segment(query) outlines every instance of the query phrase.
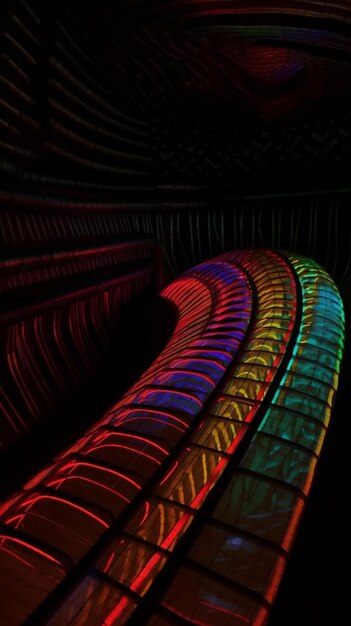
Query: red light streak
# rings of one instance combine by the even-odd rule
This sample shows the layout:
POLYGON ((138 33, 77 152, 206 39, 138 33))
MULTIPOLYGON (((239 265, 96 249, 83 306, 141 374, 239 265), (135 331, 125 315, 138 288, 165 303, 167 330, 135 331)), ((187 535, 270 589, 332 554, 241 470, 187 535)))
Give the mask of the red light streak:
POLYGON ((21 342, 23 351, 22 354, 22 359, 26 355, 27 366, 35 380, 36 384, 40 390, 43 397, 49 402, 50 395, 52 398, 52 392, 49 385, 43 377, 38 378, 35 373, 41 370, 37 362, 34 357, 33 351, 28 344, 25 331, 25 325, 23 320, 20 325, 21 333, 21 340, 20 338, 18 326, 16 328, 18 344, 21 342))
POLYGON ((173 528, 162 542, 161 545, 162 548, 168 550, 176 539, 182 530, 187 524, 189 520, 193 515, 188 512, 184 512, 182 516, 177 522, 173 528))
POLYGON ((244 616, 239 613, 232 611, 229 610, 209 602, 203 601, 201 601, 201 604, 217 612, 219 612, 230 615, 247 623, 249 623, 250 619, 244 616))
POLYGON ((101 441, 110 436, 114 436, 124 438, 122 437, 128 438, 134 440, 141 441, 159 450, 167 456, 170 451, 164 448, 152 440, 142 436, 132 433, 116 432, 114 433, 108 432, 100 434, 97 439, 101 441))
POLYGON ((168 473, 159 484, 159 486, 162 486, 174 472, 176 469, 178 465, 178 461, 176 461, 174 465, 168 473))
POLYGON ((130 589, 140 594, 139 588, 144 586, 146 580, 148 576, 152 571, 158 564, 161 559, 165 559, 166 556, 155 553, 148 562, 147 564, 135 579, 130 586, 130 589))
POLYGON ((14 553, 10 550, 7 549, 2 546, 1 545, 0 551, 8 553, 9 555, 31 569, 35 569, 33 565, 24 559, 14 553))
POLYGON ((167 456, 169 454, 169 450, 166 449, 161 446, 155 442, 154 441, 142 436, 133 434, 123 433, 118 433, 118 436, 123 437, 130 438, 136 440, 141 441, 153 447, 154 447, 163 453, 167 456))
POLYGON ((101 626, 113 626, 118 624, 119 619, 130 602, 130 600, 125 596, 123 596, 114 608, 105 618, 101 626))
POLYGON ((63 568, 63 565, 56 559, 49 554, 25 541, 17 538, 8 536, 6 535, 0 534, 0 537, 7 541, 13 542, 25 547, 48 560, 55 563, 56 564, 61 568, 63 568))
MULTIPOLYGON (((170 427, 182 433, 184 432, 184 429, 177 426, 173 424, 167 423, 166 424, 164 420, 151 417, 153 418, 149 417, 150 421, 159 423, 163 425, 164 426, 170 427)), ((145 417, 136 417, 132 418, 129 418, 124 421, 129 423, 135 421, 145 420, 149 419, 145 417)))
POLYGON ((115 555, 115 551, 113 551, 110 556, 103 570, 104 573, 107 573, 114 559, 115 555))
POLYGON ((148 501, 146 501, 145 506, 145 512, 143 517, 139 525, 139 529, 142 526, 148 516, 150 507, 150 505, 148 501))
MULTIPOLYGON (((7 358, 9 367, 11 374, 19 389, 21 390, 23 399, 26 405, 32 416, 35 416, 38 412, 38 407, 34 401, 31 393, 20 374, 20 370, 16 354, 16 343, 13 334, 11 334, 12 344, 14 344, 12 348, 7 347, 7 358), (23 389, 25 389, 25 393, 23 393, 23 389)), ((16 329, 15 331, 17 336, 16 329)), ((18 344, 18 338, 17 341, 18 344)))
MULTIPOLYGON (((1 402, 1 411, 3 415, 5 415, 7 420, 11 425, 18 434, 20 432, 20 428, 16 425, 12 417, 6 408, 3 402, 1 402)), ((25 422, 22 420, 20 416, 8 399, 3 388, 1 386, 0 391, 1 396, 5 398, 9 403, 11 407, 16 415, 17 419, 21 422, 22 426, 25 426, 25 422)))
MULTIPOLYGON (((195 357, 193 358, 198 358, 198 356, 196 355, 206 352, 206 355, 209 354, 219 355, 226 358, 227 361, 228 357, 232 358, 232 354, 230 352, 226 352, 222 350, 220 350, 208 348, 203 347, 202 349, 200 348, 192 348, 190 347, 186 352, 188 355, 189 353, 195 357)), ((203 356, 204 360, 211 362, 210 361, 210 360, 203 356)), ((219 362, 215 361, 213 361, 217 364, 219 362)))
POLYGON ((117 448, 131 451, 137 453, 137 454, 146 458, 159 465, 161 464, 161 461, 142 451, 137 448, 133 448, 125 445, 124 444, 102 443, 100 444, 87 449, 87 453, 90 453, 98 450, 104 448, 117 448))
POLYGON ((138 400, 142 401, 146 400, 148 396, 165 394, 164 393, 175 396, 180 396, 188 399, 194 402, 200 406, 198 407, 202 407, 203 403, 197 397, 185 392, 180 391, 176 389, 171 388, 166 390, 160 390, 156 388, 154 389, 146 389, 138 394, 139 396, 138 400))
POLYGON ((200 372, 196 372, 196 373, 185 370, 177 369, 176 368, 171 370, 171 372, 167 372, 163 374, 162 373, 162 377, 167 378, 171 377, 173 373, 178 374, 182 376, 191 378, 195 377, 203 380, 208 383, 213 387, 214 383, 212 379, 207 374, 200 372))
POLYGON ((121 416, 121 422, 126 421, 130 421, 128 415, 132 414, 140 413, 140 416, 137 417, 135 416, 136 419, 147 419, 149 413, 150 414, 161 416, 165 416, 166 420, 170 419, 177 422, 181 424, 187 428, 189 424, 182 419, 178 417, 173 415, 172 413, 168 413, 162 410, 158 410, 149 408, 145 409, 139 407, 131 409, 128 409, 123 412, 121 416))
POLYGON ((74 509, 78 510, 89 517, 90 517, 106 528, 110 527, 106 522, 90 511, 79 505, 70 501, 68 501, 63 498, 56 496, 46 494, 44 495, 38 495, 21 503, 21 507, 29 507, 24 510, 28 513, 30 509, 34 505, 41 500, 51 500, 59 502, 74 509))
MULTIPOLYGON (((191 358, 193 357, 183 357, 179 360, 188 361, 190 361, 190 370, 188 367, 188 371, 195 371, 197 374, 197 370, 191 370, 191 362, 194 361, 198 361, 201 363, 208 363, 225 372, 227 368, 217 361, 216 361, 212 359, 208 359, 205 357, 191 358)), ((168 366, 171 368, 172 366, 173 365, 168 366)), ((176 361, 178 361, 178 360, 177 358, 176 361)))
POLYGON ((64 466, 65 467, 60 468, 60 472, 64 471, 67 468, 76 467, 81 465, 96 469, 105 472, 110 473, 121 478, 125 480, 134 486, 138 489, 140 489, 142 485, 138 483, 134 480, 123 474, 119 471, 97 465, 93 463, 90 463, 86 461, 71 461, 64 466))
POLYGON ((192 501, 190 506, 195 509, 199 507, 206 495, 210 490, 217 479, 229 461, 225 458, 222 458, 218 463, 215 469, 214 469, 205 485, 201 488, 196 497, 192 501))
POLYGON ((131 501, 120 493, 113 489, 103 484, 88 478, 78 475, 71 475, 55 480, 47 484, 49 488, 59 484, 60 488, 62 484, 69 480, 74 480, 74 479, 91 484, 110 492, 117 496, 128 503, 131 501))
POLYGON ((266 599, 269 603, 273 602, 280 580, 282 577, 283 573, 286 563, 286 559, 278 555, 277 559, 277 563, 273 566, 273 570, 272 575, 267 588, 264 594, 266 599), (278 566, 281 565, 281 567, 278 566))

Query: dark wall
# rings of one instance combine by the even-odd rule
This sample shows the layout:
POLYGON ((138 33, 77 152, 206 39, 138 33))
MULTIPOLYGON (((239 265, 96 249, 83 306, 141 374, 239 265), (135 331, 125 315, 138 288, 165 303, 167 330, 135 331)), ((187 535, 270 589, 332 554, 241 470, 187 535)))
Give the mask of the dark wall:
POLYGON ((340 7, 337 21, 333 3, 320 15, 312 4, 309 11, 299 2, 281 12, 260 13, 260 5, 243 10, 239 2, 214 3, 210 13, 202 11, 202 4, 160 3, 127 3, 27 0, 8 0, 2 7, 1 38, 0 156, 2 185, 13 185, 24 179, 33 183, 57 184, 62 181, 93 186, 150 185, 228 184, 241 191, 288 191, 338 188, 349 184, 351 163, 350 146, 350 51, 347 12, 340 7), (226 13, 219 11, 222 4, 228 5, 226 13))

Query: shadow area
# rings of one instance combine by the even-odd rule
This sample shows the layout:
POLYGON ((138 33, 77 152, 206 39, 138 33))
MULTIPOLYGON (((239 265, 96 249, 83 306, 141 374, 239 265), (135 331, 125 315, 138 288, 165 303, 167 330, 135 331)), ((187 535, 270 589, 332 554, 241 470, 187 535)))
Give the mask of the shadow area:
POLYGON ((157 295, 150 289, 134 297, 123 307, 112 338, 110 348, 95 370, 94 375, 44 419, 39 423, 17 443, 5 451, 0 457, 0 473, 5 478, 0 485, 0 498, 4 498, 16 490, 33 475, 52 460, 57 455, 74 442, 103 415, 144 372, 163 349, 171 335, 177 320, 177 312, 173 304, 157 295))

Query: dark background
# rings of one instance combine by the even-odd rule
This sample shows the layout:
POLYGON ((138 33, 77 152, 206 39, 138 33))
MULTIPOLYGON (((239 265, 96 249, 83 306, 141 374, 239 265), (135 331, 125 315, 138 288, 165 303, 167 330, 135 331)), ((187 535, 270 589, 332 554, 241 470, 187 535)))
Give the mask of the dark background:
MULTIPOLYGON (((349 227, 351 164, 351 92, 350 39, 351 9, 347 1, 323 3, 323 12, 312 2, 194 2, 137 0, 60 0, 3 0, 0 9, 0 208, 1 244, 7 255, 107 242, 135 234, 153 235, 163 244, 166 274, 169 279, 188 267, 225 250, 255 245, 289 249, 313 257, 328 269, 340 287, 347 313, 346 349, 338 397, 313 490, 269 626, 316 626, 348 623, 346 577, 350 557, 348 484, 350 427, 349 413, 351 233, 349 227), (33 237, 21 236, 20 227, 27 219, 32 225, 33 237), (53 228, 54 221, 65 226, 67 235, 53 228)), ((101 373, 95 388, 96 412, 107 397, 101 373)), ((148 362, 137 363, 136 374, 148 362)))

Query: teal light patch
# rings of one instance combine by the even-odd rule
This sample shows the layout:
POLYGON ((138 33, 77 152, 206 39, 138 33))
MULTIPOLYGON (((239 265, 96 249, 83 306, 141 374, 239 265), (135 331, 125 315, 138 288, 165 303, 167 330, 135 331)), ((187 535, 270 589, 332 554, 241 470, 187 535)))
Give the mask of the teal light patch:
MULTIPOLYGON (((325 351, 321 345, 317 346, 316 345, 304 344, 302 346, 297 343, 295 346, 293 353, 293 357, 301 357, 305 360, 309 360, 313 364, 319 363, 320 365, 325 366, 332 370, 339 372, 340 371, 341 355, 335 354, 330 353, 329 351, 325 351)), ((294 363, 294 358, 289 362, 288 368, 293 367, 294 363)))
POLYGON ((254 437, 250 446, 241 463, 241 467, 273 479, 284 482, 305 492, 307 483, 316 463, 316 459, 309 451, 305 451, 284 440, 274 440, 261 432, 254 437))
POLYGON ((281 381, 280 387, 308 395, 309 396, 316 397, 325 402, 331 406, 335 393, 334 389, 331 389, 330 386, 317 379, 295 373, 291 375, 291 372, 286 372, 281 381))
POLYGON ((264 538, 278 545, 282 544, 291 520, 297 507, 302 504, 302 498, 296 493, 282 485, 276 484, 262 476, 254 475, 243 472, 235 474, 220 500, 213 515, 214 518, 226 524, 251 533, 256 536, 264 538))
POLYGON ((320 400, 292 390, 280 387, 275 396, 272 404, 283 407, 293 412, 300 413, 308 417, 311 417, 324 423, 328 422, 329 420, 331 410, 327 403, 320 400))
POLYGON ((271 407, 268 411, 260 426, 259 430, 265 433, 270 434, 285 440, 296 443, 312 451, 318 452, 324 438, 326 431, 325 427, 320 423, 297 413, 290 412, 276 407, 271 407))
POLYGON ((306 360, 302 358, 289 362, 288 372, 293 372, 297 374, 301 374, 310 378, 316 379, 323 383, 332 386, 335 390, 337 386, 338 373, 340 368, 340 361, 336 361, 336 365, 335 370, 315 362, 306 360))

